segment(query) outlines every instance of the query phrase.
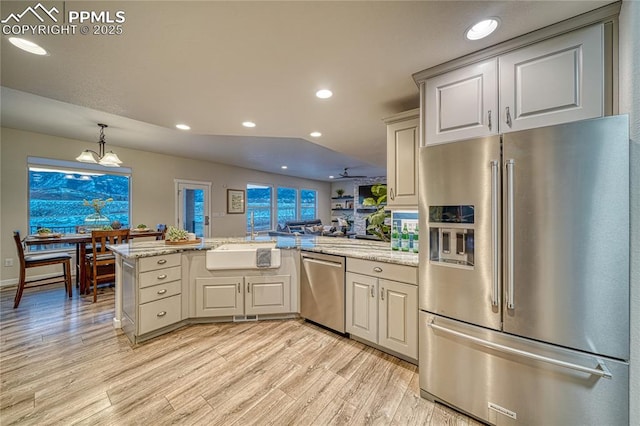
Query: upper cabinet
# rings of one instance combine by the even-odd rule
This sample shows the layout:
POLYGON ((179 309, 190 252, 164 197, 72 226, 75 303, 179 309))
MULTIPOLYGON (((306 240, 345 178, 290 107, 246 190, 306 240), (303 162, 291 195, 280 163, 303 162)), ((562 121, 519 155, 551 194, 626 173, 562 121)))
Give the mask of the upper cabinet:
POLYGON ((506 51, 490 58, 458 68, 452 65, 452 70, 438 74, 425 80, 422 103, 424 107, 425 139, 422 143, 427 145, 545 126, 603 116, 605 112, 605 55, 605 24, 597 24, 506 51))
POLYGON ((498 126, 496 114, 498 109, 497 88, 497 59, 494 58, 434 77, 426 81, 425 94, 426 122, 426 138, 427 144, 432 144, 488 135, 497 133, 498 126))
POLYGON ((401 207, 417 209, 418 201, 418 160, 419 138, 419 108, 384 119, 387 129, 387 206, 391 208, 401 207))
POLYGON ((502 112, 499 131, 504 132, 533 128, 602 116, 604 111, 604 64, 603 25, 597 25, 550 39, 499 57, 499 72, 500 78, 499 95, 502 112))

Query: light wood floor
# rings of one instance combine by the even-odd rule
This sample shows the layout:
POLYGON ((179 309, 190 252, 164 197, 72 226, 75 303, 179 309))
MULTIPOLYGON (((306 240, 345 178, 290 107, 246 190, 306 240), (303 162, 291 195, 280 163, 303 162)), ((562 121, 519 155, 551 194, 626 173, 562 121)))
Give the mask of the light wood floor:
POLYGON ((127 425, 131 424, 318 425, 334 424, 455 425, 479 425, 475 421, 440 405, 435 405, 419 397, 417 367, 394 357, 300 320, 191 325, 133 348, 121 332, 112 328, 113 289, 101 290, 98 303, 92 305, 90 296, 67 299, 61 287, 26 290, 18 310, 11 309, 14 291, 0 291, 0 424, 41 425, 56 424, 127 425))

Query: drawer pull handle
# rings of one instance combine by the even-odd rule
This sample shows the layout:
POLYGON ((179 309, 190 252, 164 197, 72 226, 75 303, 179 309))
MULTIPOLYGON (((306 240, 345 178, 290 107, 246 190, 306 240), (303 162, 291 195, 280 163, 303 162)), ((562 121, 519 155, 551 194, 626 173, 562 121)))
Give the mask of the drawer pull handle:
POLYGON ((157 264, 161 265, 167 263, 167 260, 165 259, 159 259, 157 262, 157 264))
POLYGON ((163 280, 167 278, 167 275, 166 274, 163 274, 158 276, 157 277, 158 280, 163 280))
POLYGON ((383 271, 383 269, 379 267, 375 267, 374 266, 373 271, 379 273, 383 271))
POLYGON ((162 289, 158 291, 157 290, 157 294, 161 295, 166 293, 167 291, 167 289, 162 289))
POLYGON ((160 311, 162 312, 157 313, 157 317, 161 317, 165 316, 167 312, 165 311, 160 311))

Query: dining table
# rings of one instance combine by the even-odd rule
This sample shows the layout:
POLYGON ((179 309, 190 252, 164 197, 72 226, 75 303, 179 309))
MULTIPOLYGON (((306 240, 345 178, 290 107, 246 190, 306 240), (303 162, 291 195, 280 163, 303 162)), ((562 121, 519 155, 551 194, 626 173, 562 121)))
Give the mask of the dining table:
MULTIPOLYGON (((84 259, 87 253, 87 245, 92 243, 92 239, 91 232, 83 233, 52 233, 47 235, 29 234, 22 240, 27 247, 39 245, 72 244, 76 246, 76 286, 82 295, 86 292, 86 272, 84 259)), ((163 231, 149 229, 141 231, 131 230, 129 234, 129 239, 145 237, 163 237, 163 231)))

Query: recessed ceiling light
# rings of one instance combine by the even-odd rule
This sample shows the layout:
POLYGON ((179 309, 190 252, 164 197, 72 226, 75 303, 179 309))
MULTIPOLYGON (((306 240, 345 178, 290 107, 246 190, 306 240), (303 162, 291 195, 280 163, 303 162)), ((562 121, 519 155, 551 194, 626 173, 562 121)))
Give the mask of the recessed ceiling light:
POLYGON ((330 179, 334 179, 334 176, 332 175, 329 176, 330 179))
POLYGON ((321 99, 326 99, 332 97, 333 94, 332 91, 331 91, 327 89, 321 89, 316 92, 316 96, 321 99))
POLYGON ((176 124, 176 128, 177 128, 181 130, 189 130, 191 129, 190 126, 189 126, 185 124, 176 124))
POLYGON ((315 132, 311 132, 310 135, 312 137, 318 137, 322 136, 322 133, 317 131, 313 131, 315 132))
POLYGON ((282 164, 281 169, 288 169, 288 166, 284 165, 283 166, 282 164))
POLYGON ((486 37, 496 30, 499 24, 499 20, 496 18, 491 18, 480 21, 467 30, 465 33, 466 38, 470 40, 478 40, 486 37))
POLYGON ((250 128, 256 127, 256 124, 254 122, 250 121, 245 121, 241 124, 245 127, 250 128))
POLYGON ((23 50, 33 54, 40 55, 46 55, 47 51, 43 48, 35 43, 32 42, 25 39, 20 38, 16 37, 10 37, 8 40, 15 46, 23 50))

